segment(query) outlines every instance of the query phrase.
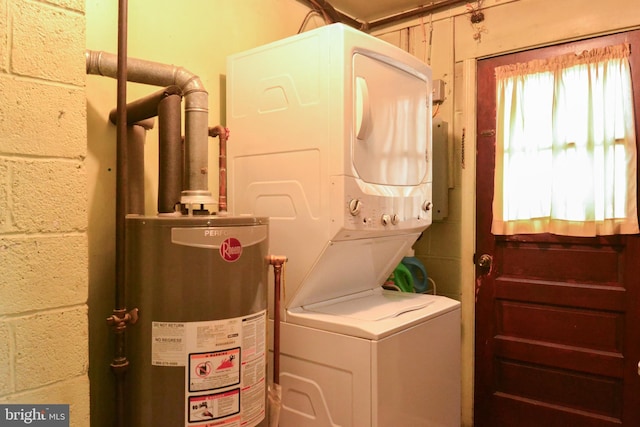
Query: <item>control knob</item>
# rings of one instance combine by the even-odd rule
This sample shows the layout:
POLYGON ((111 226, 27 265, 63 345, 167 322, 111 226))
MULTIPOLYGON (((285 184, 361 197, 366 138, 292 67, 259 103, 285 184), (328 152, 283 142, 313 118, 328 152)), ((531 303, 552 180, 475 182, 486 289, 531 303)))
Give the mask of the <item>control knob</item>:
POLYGON ((361 210, 362 206, 362 202, 358 199, 353 199, 349 201, 349 206, 348 204, 350 215, 355 216, 359 214, 361 210))

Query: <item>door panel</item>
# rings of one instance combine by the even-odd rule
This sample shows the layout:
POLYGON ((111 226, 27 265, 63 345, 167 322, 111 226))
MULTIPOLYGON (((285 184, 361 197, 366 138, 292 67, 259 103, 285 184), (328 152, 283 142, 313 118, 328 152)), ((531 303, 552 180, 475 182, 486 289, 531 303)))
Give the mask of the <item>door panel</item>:
POLYGON ((632 47, 631 63, 635 95, 636 131, 639 135, 638 114, 640 110, 640 30, 478 61, 477 241, 477 254, 491 255, 491 269, 476 268, 476 346, 475 423, 476 427, 627 426, 640 426, 640 382, 637 372, 640 355, 640 239, 637 235, 590 238, 563 237, 548 234, 538 235, 494 236, 490 234, 495 148, 495 67, 502 65, 559 55, 628 41, 632 47))

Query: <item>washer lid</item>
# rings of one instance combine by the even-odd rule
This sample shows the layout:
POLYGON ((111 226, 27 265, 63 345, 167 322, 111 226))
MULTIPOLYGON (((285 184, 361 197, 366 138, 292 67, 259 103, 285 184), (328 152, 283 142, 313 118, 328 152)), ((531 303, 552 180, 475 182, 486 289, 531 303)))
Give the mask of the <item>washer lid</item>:
POLYGON ((334 300, 287 310, 286 322, 366 339, 378 340, 459 308, 461 304, 457 301, 443 296, 408 293, 384 290, 380 287, 334 300))
POLYGON ((307 311, 345 317, 355 320, 373 322, 396 317, 409 312, 419 310, 433 304, 434 300, 422 298, 414 298, 400 292, 391 292, 383 293, 377 289, 373 292, 368 292, 363 295, 359 295, 355 297, 340 299, 334 302, 303 307, 307 311))

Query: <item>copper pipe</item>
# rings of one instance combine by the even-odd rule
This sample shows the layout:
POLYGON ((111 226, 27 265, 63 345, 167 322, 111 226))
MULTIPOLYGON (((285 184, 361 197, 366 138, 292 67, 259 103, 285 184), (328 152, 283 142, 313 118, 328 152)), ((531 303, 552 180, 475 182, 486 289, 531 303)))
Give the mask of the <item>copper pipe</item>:
POLYGON ((226 150, 226 146, 229 134, 229 130, 219 125, 209 129, 209 137, 219 137, 220 142, 219 149, 219 190, 218 213, 227 213, 227 171, 226 150))
POLYGON ((282 273, 284 263, 288 260, 283 256, 276 256, 272 255, 268 258, 270 263, 274 268, 274 316, 273 351, 274 355, 273 372, 273 382, 279 385, 280 365, 280 308, 282 273))

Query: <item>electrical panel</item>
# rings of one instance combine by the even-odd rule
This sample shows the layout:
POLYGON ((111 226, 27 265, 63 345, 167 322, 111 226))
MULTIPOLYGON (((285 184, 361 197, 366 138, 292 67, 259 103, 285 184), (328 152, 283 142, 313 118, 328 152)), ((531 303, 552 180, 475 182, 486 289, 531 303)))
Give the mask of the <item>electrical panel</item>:
POLYGON ((432 194, 433 204, 432 219, 435 221, 442 220, 448 216, 449 163, 448 142, 448 123, 438 118, 434 118, 432 126, 432 149, 433 161, 432 165, 433 181, 432 194))

